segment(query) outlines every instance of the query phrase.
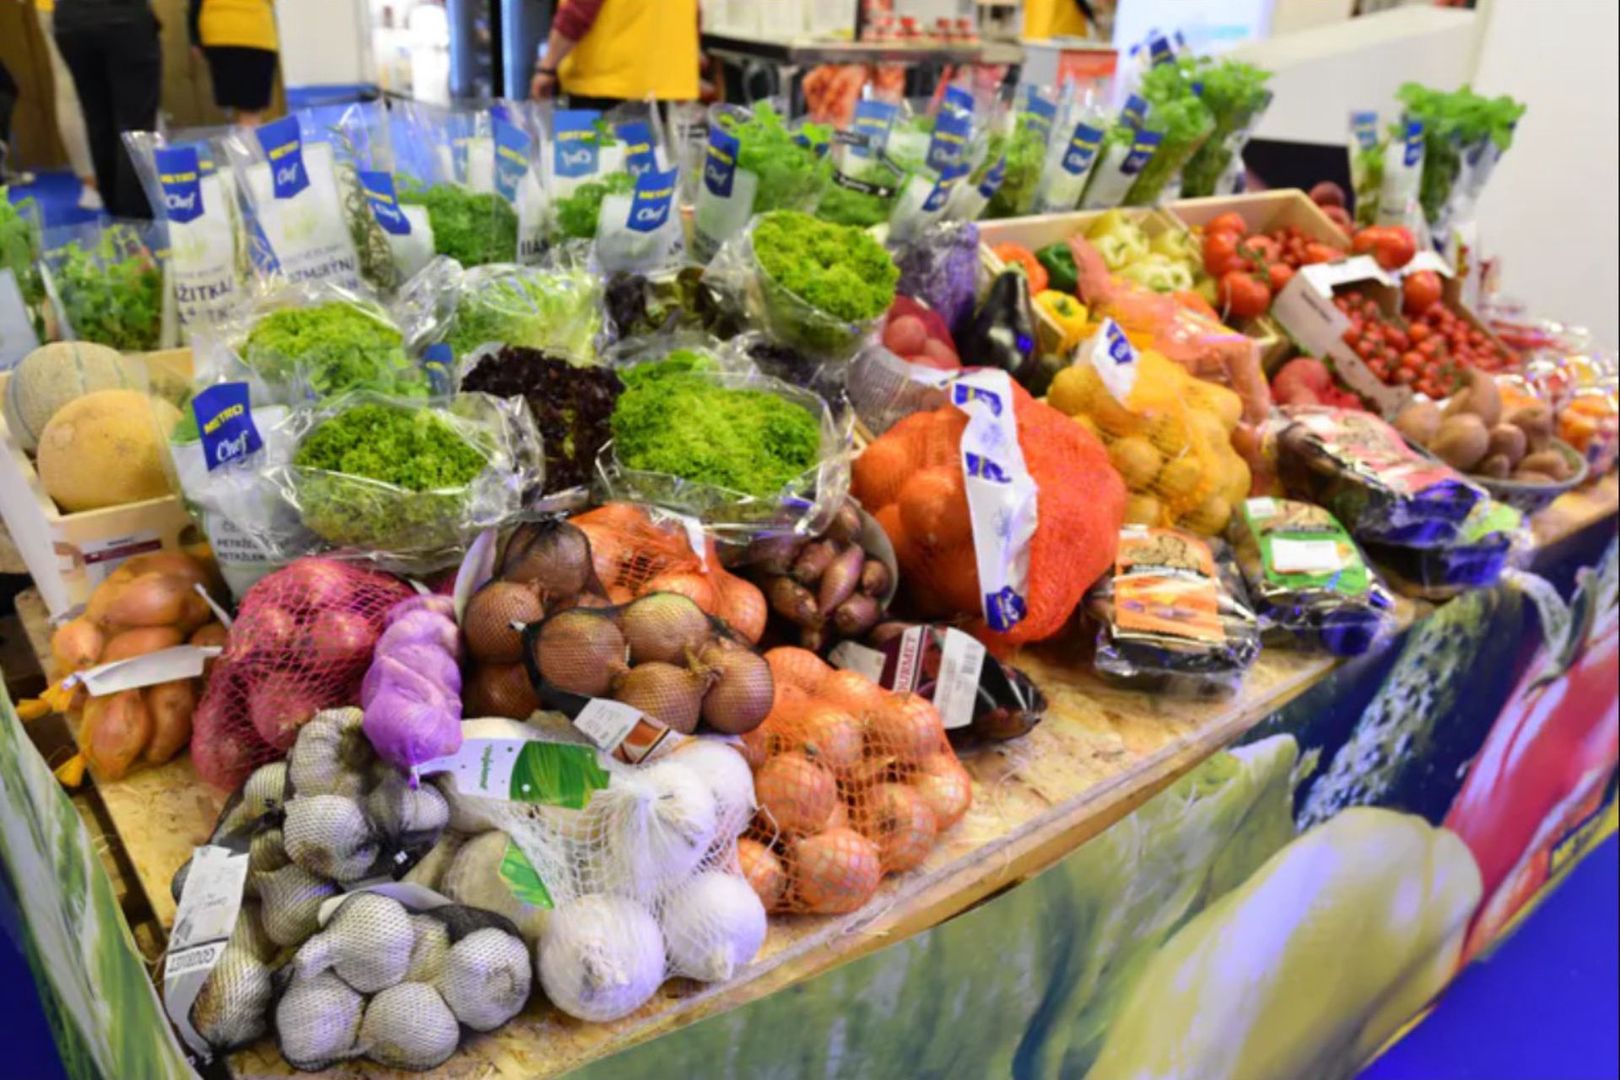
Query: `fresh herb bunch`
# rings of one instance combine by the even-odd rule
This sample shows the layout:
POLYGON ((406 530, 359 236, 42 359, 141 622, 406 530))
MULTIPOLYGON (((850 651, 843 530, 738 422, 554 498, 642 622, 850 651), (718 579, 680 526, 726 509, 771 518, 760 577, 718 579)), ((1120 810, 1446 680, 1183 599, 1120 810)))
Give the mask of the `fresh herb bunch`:
POLYGON ((1140 94, 1150 105, 1144 129, 1162 135, 1158 148, 1139 173, 1126 197, 1126 203, 1133 205, 1147 205, 1157 201, 1169 183, 1178 177, 1183 166, 1212 133, 1215 123, 1213 115, 1179 65, 1170 62, 1151 66, 1141 79, 1140 94))
POLYGON ((865 230, 830 223, 796 211, 776 211, 760 218, 753 231, 753 248, 762 268, 774 283, 820 311, 847 322, 862 322, 882 315, 892 303, 899 272, 886 250, 865 230))
POLYGON ((430 388, 426 373, 409 359, 404 346, 402 333, 380 309, 335 299, 312 307, 276 309, 258 320, 239 349, 244 362, 267 380, 280 383, 303 378, 318 399, 353 390, 370 390, 394 396, 426 397, 430 388))
POLYGON ((303 520, 310 529, 333 544, 388 551, 420 551, 445 547, 457 542, 466 508, 466 488, 488 466, 488 458, 435 410, 366 402, 353 406, 322 422, 300 443, 292 462, 301 471, 299 495, 303 520))
MULTIPOLYGON (((984 215, 988 218, 1014 217, 1029 213, 1035 198, 1044 164, 1049 133, 1034 115, 1024 112, 1017 117, 1011 137, 1005 137, 1006 164, 1002 184, 987 204, 984 215)), ((993 136, 987 160, 993 163, 999 151, 993 136)))
POLYGON ((1431 224, 1438 221, 1461 170, 1462 153, 1488 138, 1500 150, 1506 150, 1511 144, 1514 127, 1527 107, 1508 96, 1488 98, 1476 93, 1466 84, 1452 92, 1439 91, 1416 83, 1405 83, 1396 91, 1408 117, 1422 120, 1424 125, 1424 159, 1419 198, 1426 218, 1431 224))
POLYGON ((5 186, 0 184, 0 269, 12 270, 37 335, 43 335, 44 329, 40 308, 44 295, 44 287, 38 268, 41 249, 36 202, 30 198, 13 203, 5 186))
POLYGON ((507 347, 481 361, 463 380, 462 389, 506 397, 522 397, 530 407, 542 439, 546 463, 544 492, 548 494, 589 485, 598 453, 611 436, 610 420, 624 385, 616 373, 606 366, 583 367, 533 348, 507 347))
POLYGON ((823 194, 817 209, 817 216, 833 224, 867 228, 887 222, 905 177, 899 168, 880 157, 856 164, 860 159, 846 160, 843 167, 823 194), (845 178, 855 182, 851 184, 839 182, 845 178))
POLYGON ((723 386, 708 373, 712 361, 688 350, 677 350, 661 361, 632 368, 624 374, 625 389, 616 406, 611 423, 617 460, 625 467, 644 472, 664 474, 759 498, 772 497, 816 464, 820 448, 819 422, 807 409, 767 391, 723 386))
POLYGON ((627 172, 620 171, 603 175, 600 180, 581 184, 570 194, 557 200, 556 206, 558 229, 564 237, 576 239, 591 239, 596 236, 602 202, 607 196, 631 193, 635 179, 627 172))
POLYGON ((595 341, 601 329, 599 280, 582 270, 550 271, 519 269, 462 289, 447 342, 458 359, 486 342, 562 351, 581 363, 595 360, 595 341))
POLYGON ((753 172, 759 178, 753 209, 757 214, 777 209, 807 209, 814 206, 826 184, 832 168, 828 159, 814 148, 829 141, 830 133, 823 125, 805 124, 798 133, 789 130, 780 115, 769 102, 760 102, 745 120, 727 111, 720 113, 716 121, 739 141, 737 167, 753 172))
POLYGON ((103 230, 95 245, 88 249, 74 240, 50 255, 52 273, 66 321, 75 338, 127 351, 149 351, 157 348, 161 342, 163 271, 130 226, 114 225, 103 230))
POLYGON ((1247 63, 1227 58, 1183 58, 1179 63, 1187 79, 1201 87, 1201 99, 1214 118, 1214 127, 1209 136, 1187 162, 1182 171, 1182 196, 1187 197, 1210 196, 1238 150, 1236 135, 1251 127, 1272 98, 1267 85, 1272 73, 1247 63))
POLYGON ((398 180, 400 203, 425 206, 433 234, 435 253, 449 256, 466 267, 511 260, 516 256, 518 223, 515 211, 500 195, 490 192, 475 192, 456 184, 441 183, 423 187, 401 176, 398 180))

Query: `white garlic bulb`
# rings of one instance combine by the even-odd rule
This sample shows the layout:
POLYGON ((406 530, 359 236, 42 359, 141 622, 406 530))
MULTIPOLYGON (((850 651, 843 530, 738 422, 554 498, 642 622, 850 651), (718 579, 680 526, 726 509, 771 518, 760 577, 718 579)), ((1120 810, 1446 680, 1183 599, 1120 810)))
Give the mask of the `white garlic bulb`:
POLYGON ((531 963, 527 947, 521 939, 498 928, 489 927, 467 934, 451 948, 444 972, 436 983, 445 1001, 460 1022, 477 1031, 486 1032, 495 1030, 520 1012, 528 1000, 532 979, 531 963))
POLYGON ((258 890, 261 902, 260 917, 265 934, 277 945, 283 947, 299 945, 319 928, 318 914, 321 903, 338 892, 337 884, 294 864, 257 876, 258 890))
POLYGON ((261 766, 253 772, 243 786, 241 799, 215 829, 215 836, 227 836, 235 833, 266 815, 283 807, 287 791, 287 765, 285 761, 277 761, 261 766))
POLYGON ((357 799, 366 788, 366 772, 375 757, 361 727, 363 712, 356 707, 322 710, 302 727, 287 760, 287 774, 294 796, 334 794, 357 799))
POLYGON ((374 827, 387 837, 397 839, 402 837, 438 833, 448 824, 450 813, 447 801, 441 792, 429 783, 412 788, 405 774, 393 771, 378 784, 366 798, 366 811, 374 827))
POLYGON ((300 977, 308 977, 330 968, 346 983, 361 993, 373 993, 402 981, 409 965, 414 936, 409 914, 399 902, 381 894, 360 892, 346 898, 323 929, 303 944, 293 962, 300 977))
POLYGON ((232 1049, 260 1038, 267 1031, 267 1017, 272 995, 272 983, 269 969, 245 947, 237 947, 234 932, 232 942, 225 947, 192 1007, 191 1018, 198 1033, 216 1050, 232 1049))
POLYGON ((431 916, 414 914, 409 917, 414 936, 408 964, 403 981, 412 982, 436 983, 445 968, 450 949, 448 930, 442 921, 431 916))
POLYGON ((314 1071, 353 1055, 365 1004, 362 996, 330 971, 308 977, 297 976, 277 1004, 275 1015, 276 1034, 282 1054, 297 1069, 314 1071))
POLYGON ((295 796, 286 806, 283 828, 283 842, 286 853, 293 862, 314 873, 343 882, 356 881, 368 872, 377 858, 378 844, 361 807, 353 800, 336 795, 295 796))
POLYGON ((514 923, 525 940, 531 944, 539 940, 551 915, 551 908, 527 903, 516 895, 500 872, 511 840, 505 832, 491 831, 469 839, 463 844, 441 879, 438 889, 445 897, 458 903, 503 915, 514 923))
POLYGON ((405 982, 381 991, 369 1000, 362 1022, 358 1046, 367 1057, 386 1066, 416 1070, 431 1069, 447 1060, 455 1050, 460 1036, 460 1028, 454 1015, 434 987, 421 983, 405 982))

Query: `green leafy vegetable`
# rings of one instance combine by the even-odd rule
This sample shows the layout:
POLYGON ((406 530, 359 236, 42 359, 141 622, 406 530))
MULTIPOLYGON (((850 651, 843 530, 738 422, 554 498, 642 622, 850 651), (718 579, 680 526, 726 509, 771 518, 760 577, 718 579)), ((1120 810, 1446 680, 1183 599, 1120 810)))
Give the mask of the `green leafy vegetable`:
POLYGON ((131 227, 113 224, 102 231, 94 246, 87 248, 78 241, 71 241, 48 256, 55 287, 74 337, 125 351, 149 351, 159 347, 161 340, 163 274, 160 266, 131 227))
POLYGON ((1506 150, 1511 144, 1513 130, 1527 107, 1506 95, 1490 98, 1477 94, 1466 84, 1451 93, 1412 83, 1405 83, 1396 91, 1408 117, 1421 120, 1424 125, 1424 155, 1420 199, 1426 219, 1433 224, 1438 221, 1461 170, 1462 153, 1487 139, 1499 150, 1506 150))
POLYGON ((40 257, 40 241, 37 204, 31 199, 24 199, 14 204, 6 187, 0 184, 0 269, 11 269, 37 335, 43 335, 44 328, 40 305, 44 297, 44 290, 37 264, 40 257))
POLYGON ((778 211, 763 216, 753 230, 753 246, 760 265, 775 283, 815 308, 846 322, 859 322, 879 317, 892 304, 899 272, 889 254, 871 235, 860 229, 830 223, 796 211, 778 211))
POLYGON ((785 125, 779 113, 766 101, 753 107, 752 115, 742 120, 736 114, 721 112, 718 117, 719 124, 739 140, 737 167, 755 173, 759 181, 753 209, 757 214, 777 209, 807 209, 815 205, 831 172, 830 161, 815 149, 830 139, 830 130, 823 125, 805 124, 797 135, 785 125))
POLYGON ((1045 160, 1048 130, 1034 114, 1025 112, 1018 115, 1011 136, 993 135, 986 158, 992 165, 997 155, 1004 149, 1006 160, 1003 182, 987 205, 984 216, 988 218, 1001 218, 1028 214, 1032 208, 1045 160), (997 145, 998 138, 1004 140, 1002 146, 997 145))
POLYGON ((1182 171, 1182 196, 1187 197, 1210 196, 1239 148, 1237 136, 1252 125, 1272 98, 1266 84, 1272 73, 1247 63, 1227 58, 1198 57, 1179 61, 1186 78, 1201 88, 1201 99, 1213 116, 1214 126, 1209 136, 1186 163, 1182 171))
POLYGON ((620 463, 629 469, 670 475, 757 497, 774 496, 817 462, 820 445, 819 420, 803 407, 764 390, 725 387, 710 375, 710 359, 689 350, 677 350, 661 361, 632 368, 624 374, 625 387, 612 416, 615 453, 620 463))
POLYGON ((600 180, 581 184, 572 193, 557 200, 556 206, 558 229, 564 237, 578 239, 592 239, 596 236, 602 201, 606 196, 630 193, 634 186, 634 178, 627 172, 615 172, 603 176, 600 180))
POLYGON ((1125 200, 1128 205, 1145 205, 1156 202, 1168 184, 1179 176, 1183 166, 1202 145, 1214 129, 1214 118, 1179 65, 1173 62, 1151 66, 1142 79, 1140 94, 1150 105, 1143 129, 1163 135, 1159 146, 1137 176, 1125 200))
POLYGON ((280 308, 261 317, 247 336, 240 349, 244 362, 271 382, 285 382, 302 377, 320 399, 351 390, 371 390, 390 395, 424 397, 430 389, 426 373, 411 361, 405 350, 402 333, 380 309, 336 300, 302 308, 280 308))
POLYGON ((516 256, 518 221, 513 208, 499 194, 475 192, 455 184, 441 183, 423 187, 406 177, 398 177, 399 202, 426 207, 433 235, 435 252, 453 258, 464 266, 469 267, 510 260, 516 256))
POLYGON ((595 359, 595 339, 601 328, 600 281, 582 270, 555 271, 519 270, 493 278, 484 278, 464 285, 447 341, 457 358, 488 342, 565 352, 580 363, 595 359))

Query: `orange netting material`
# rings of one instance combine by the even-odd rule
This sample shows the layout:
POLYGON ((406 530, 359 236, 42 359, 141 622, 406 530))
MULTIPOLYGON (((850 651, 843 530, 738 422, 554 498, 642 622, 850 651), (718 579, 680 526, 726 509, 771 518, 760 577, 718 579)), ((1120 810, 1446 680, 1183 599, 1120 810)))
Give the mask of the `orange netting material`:
POLYGON ((1061 630, 1089 587, 1112 565, 1127 494, 1101 443, 1079 425, 1014 385, 1015 414, 1024 461, 1037 487, 1037 526, 1030 546, 1026 617, 1005 633, 993 633, 982 625, 982 603, 959 446, 967 418, 952 405, 906 417, 868 447, 853 464, 852 492, 875 517, 894 545, 903 583, 914 606, 927 617, 967 615, 975 618, 974 631, 991 644, 1013 645, 1047 638, 1061 630))
POLYGON ((764 630, 767 614, 764 596, 756 586, 722 569, 713 540, 705 538, 707 570, 697 556, 688 532, 673 518, 656 519, 646 508, 629 503, 610 503, 569 519, 589 537, 595 572, 613 604, 623 604, 652 591, 676 592, 691 598, 705 613, 720 618, 750 643, 757 643, 764 630))
POLYGON ((739 841, 739 857, 744 873, 770 912, 841 914, 859 909, 874 895, 884 875, 909 871, 922 863, 947 831, 965 815, 972 802, 972 782, 949 745, 939 714, 925 698, 888 692, 858 672, 834 670, 809 650, 786 646, 765 653, 775 684, 775 705, 763 725, 742 737, 744 753, 754 771, 758 810, 748 835, 739 841))

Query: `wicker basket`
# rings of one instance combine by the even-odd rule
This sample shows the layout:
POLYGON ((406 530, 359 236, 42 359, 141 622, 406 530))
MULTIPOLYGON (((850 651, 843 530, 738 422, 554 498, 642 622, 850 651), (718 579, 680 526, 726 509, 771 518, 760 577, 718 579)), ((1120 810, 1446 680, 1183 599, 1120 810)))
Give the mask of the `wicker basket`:
POLYGON ((1590 468, 1584 456, 1562 440, 1553 439, 1549 445, 1561 454, 1571 463, 1573 471, 1567 480, 1548 484, 1527 483, 1508 479, 1495 479, 1469 474, 1468 479, 1483 488, 1497 501, 1511 506, 1528 516, 1535 514, 1548 506, 1559 496, 1579 486, 1587 480, 1590 468))

